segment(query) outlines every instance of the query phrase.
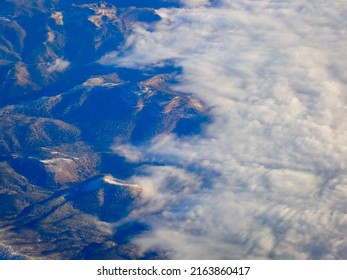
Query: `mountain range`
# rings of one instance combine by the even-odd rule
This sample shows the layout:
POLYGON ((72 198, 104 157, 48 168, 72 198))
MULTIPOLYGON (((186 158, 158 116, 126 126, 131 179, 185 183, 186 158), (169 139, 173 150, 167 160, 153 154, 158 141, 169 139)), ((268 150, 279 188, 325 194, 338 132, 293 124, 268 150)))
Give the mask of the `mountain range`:
POLYGON ((144 145, 159 134, 173 133, 181 136, 197 134, 204 123, 209 121, 208 108, 200 101, 188 94, 172 90, 176 74, 181 70, 170 66, 135 70, 99 63, 102 57, 121 48, 126 38, 138 22, 152 23, 160 19, 153 8, 178 6, 176 2, 162 1, 83 1, 51 0, 41 1, 5 0, 0 5, 0 217, 0 259, 133 259, 162 258, 159 252, 152 252, 142 255, 131 241, 133 237, 149 229, 143 222, 127 221, 126 216, 137 206, 136 201, 141 194, 142 187, 128 180, 138 171, 139 163, 130 162, 122 155, 116 153, 114 148, 125 143, 144 145))

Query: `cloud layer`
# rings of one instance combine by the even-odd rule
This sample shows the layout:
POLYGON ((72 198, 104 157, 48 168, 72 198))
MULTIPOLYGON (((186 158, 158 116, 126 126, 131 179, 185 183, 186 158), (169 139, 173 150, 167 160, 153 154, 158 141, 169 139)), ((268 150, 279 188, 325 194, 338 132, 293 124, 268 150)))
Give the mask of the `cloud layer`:
POLYGON ((347 61, 344 49, 347 42, 347 9, 342 0, 327 4, 321 1, 240 1, 222 0, 210 5, 205 1, 181 1, 185 5, 179 9, 158 9, 161 20, 152 26, 139 24, 128 38, 123 49, 107 56, 107 61, 128 68, 153 67, 169 60, 183 70, 174 89, 188 93, 192 93, 209 105, 214 121, 205 128, 203 135, 187 138, 179 138, 174 135, 164 135, 154 139, 150 145, 135 147, 126 145, 114 148, 124 156, 129 155, 129 161, 154 161, 161 164, 144 166, 132 180, 144 189, 142 197, 129 219, 141 219, 152 226, 152 231, 133 240, 143 251, 160 250, 172 259, 287 259, 347 259, 347 241, 344 236, 347 229, 347 172, 347 75, 344 69, 347 61))

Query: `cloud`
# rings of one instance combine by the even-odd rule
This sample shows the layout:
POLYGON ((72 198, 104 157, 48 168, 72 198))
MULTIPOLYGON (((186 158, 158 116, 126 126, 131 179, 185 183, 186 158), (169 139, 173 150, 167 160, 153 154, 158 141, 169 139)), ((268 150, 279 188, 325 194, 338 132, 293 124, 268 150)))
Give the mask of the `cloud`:
POLYGON ((213 121, 200 136, 180 138, 174 135, 163 135, 152 140, 151 144, 137 147, 125 146, 119 149, 135 161, 156 162, 156 165, 146 167, 131 179, 146 190, 130 218, 142 220, 151 225, 153 230, 133 240, 144 251, 163 250, 168 258, 179 259, 288 259, 347 259, 347 242, 344 234, 347 229, 346 203, 347 187, 346 167, 347 163, 347 77, 344 70, 347 60, 344 50, 347 38, 343 30, 347 28, 346 8, 342 1, 326 4, 320 1, 299 2, 295 1, 238 1, 224 0, 208 6, 204 1, 193 1, 179 9, 159 9, 160 21, 151 26, 138 24, 122 49, 107 56, 107 61, 124 67, 135 68, 151 67, 169 60, 182 69, 175 90, 193 94, 210 106, 213 121))
POLYGON ((113 151, 123 157, 129 162, 133 162, 135 163, 140 161, 143 159, 142 156, 141 152, 140 152, 134 147, 128 144, 123 144, 121 145, 115 145, 112 148, 113 151))
POLYGON ((194 8, 208 5, 210 3, 209 0, 181 0, 180 2, 186 7, 194 8))
POLYGON ((70 62, 66 60, 59 58, 58 57, 55 61, 49 64, 47 70, 49 73, 56 72, 63 72, 70 66, 70 62))

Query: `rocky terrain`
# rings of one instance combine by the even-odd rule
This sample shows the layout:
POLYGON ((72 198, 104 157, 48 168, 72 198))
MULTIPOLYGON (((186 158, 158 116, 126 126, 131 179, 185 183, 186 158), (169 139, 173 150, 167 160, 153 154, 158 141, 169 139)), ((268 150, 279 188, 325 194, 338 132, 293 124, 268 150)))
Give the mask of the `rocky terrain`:
POLYGON ((130 237, 147 230, 147 225, 134 222, 116 224, 133 208, 142 188, 126 180, 136 172, 137 164, 128 162, 112 150, 112 146, 124 143, 142 144, 161 133, 192 134, 198 132, 201 124, 208 120, 207 109, 202 103, 189 95, 171 90, 169 85, 175 81, 171 73, 180 69, 153 69, 141 72, 110 66, 99 65, 98 60, 104 55, 120 47, 136 22, 141 21, 153 22, 159 19, 153 8, 175 4, 165 1, 109 1, 105 2, 52 0, 40 1, 5 0, 0 6, 0 241, 0 258, 67 259, 124 259, 160 257, 154 251, 152 255, 140 255, 130 237))

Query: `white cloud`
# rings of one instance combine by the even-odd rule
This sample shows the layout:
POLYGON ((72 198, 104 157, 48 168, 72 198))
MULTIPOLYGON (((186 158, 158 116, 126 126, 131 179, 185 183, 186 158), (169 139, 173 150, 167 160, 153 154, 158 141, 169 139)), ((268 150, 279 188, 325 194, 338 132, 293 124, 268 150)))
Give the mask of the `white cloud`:
POLYGON ((157 12, 163 19, 149 29, 144 25, 138 25, 128 38, 123 50, 108 56, 107 61, 121 66, 135 68, 150 67, 171 59, 183 71, 175 88, 182 92, 192 93, 209 105, 214 121, 204 130, 204 135, 181 139, 171 135, 160 136, 152 141, 151 145, 127 148, 138 159, 150 160, 167 165, 146 167, 151 171, 133 178, 145 191, 137 209, 132 214, 135 219, 142 219, 153 227, 152 231, 134 240, 144 251, 159 248, 166 250, 168 257, 180 259, 221 258, 287 258, 304 259, 317 258, 332 259, 347 258, 347 242, 344 237, 347 227, 347 210, 345 201, 347 186, 346 166, 347 162, 347 80, 344 69, 347 59, 345 52, 347 19, 344 15, 346 8, 342 1, 326 4, 320 1, 293 2, 245 1, 223 0, 213 7, 198 1, 193 5, 179 9, 161 9, 157 12), (175 193, 171 192, 169 186, 180 189, 175 193))
POLYGON ((130 145, 126 144, 117 144, 112 147, 112 150, 116 153, 122 156, 129 162, 135 162, 133 163, 139 162, 143 159, 142 156, 141 152, 140 152, 134 147, 130 145))
POLYGON ((208 5, 209 4, 209 0, 181 0, 180 2, 186 7, 190 8, 194 8, 208 5))
POLYGON ((49 64, 47 70, 49 73, 56 72, 63 72, 70 66, 70 62, 66 60, 59 58, 58 57, 55 61, 49 64))

